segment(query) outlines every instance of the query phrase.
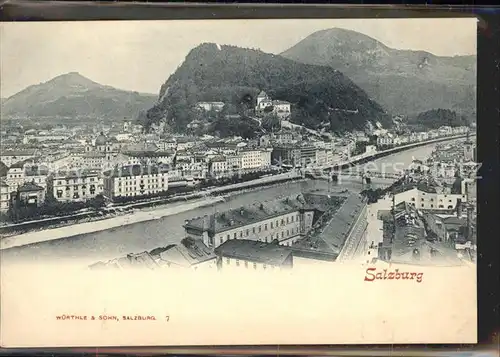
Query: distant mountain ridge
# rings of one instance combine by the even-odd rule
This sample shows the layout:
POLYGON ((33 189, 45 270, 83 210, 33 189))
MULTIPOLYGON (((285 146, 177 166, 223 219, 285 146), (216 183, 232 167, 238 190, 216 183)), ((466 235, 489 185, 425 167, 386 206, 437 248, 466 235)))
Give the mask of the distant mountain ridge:
POLYGON ((390 125, 390 120, 382 107, 368 97, 365 92, 340 72, 329 67, 304 64, 261 51, 210 43, 204 43, 191 50, 182 64, 167 80, 161 88, 159 101, 147 114, 145 121, 146 126, 165 120, 175 130, 182 130, 193 116, 191 109, 198 101, 223 101, 242 110, 242 106, 248 109, 254 108, 257 94, 263 90, 274 99, 289 101, 292 105, 292 121, 314 128, 325 122, 329 123, 332 131, 339 131, 364 128, 368 122, 390 125))
POLYGON ((100 84, 89 79, 76 72, 71 72, 56 77, 46 82, 30 86, 2 101, 2 116, 53 117, 86 117, 126 118, 134 119, 140 111, 148 109, 155 103, 157 97, 153 94, 146 94, 118 89, 110 86, 100 84))
POLYGON ((412 114, 436 108, 452 109, 468 115, 474 115, 476 108, 476 56, 440 57, 424 51, 414 51, 393 49, 370 37, 354 31, 334 28, 316 32, 306 38, 282 53, 283 57, 306 64, 329 66, 338 70, 348 76, 386 109, 395 114, 412 114))

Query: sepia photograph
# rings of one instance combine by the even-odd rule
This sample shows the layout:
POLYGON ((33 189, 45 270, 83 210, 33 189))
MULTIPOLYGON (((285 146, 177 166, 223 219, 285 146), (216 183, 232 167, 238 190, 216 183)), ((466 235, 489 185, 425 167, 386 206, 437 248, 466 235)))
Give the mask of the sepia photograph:
POLYGON ((476 343, 477 184, 479 165, 476 153, 476 18, 377 19, 166 20, 162 21, 6 22, 0 24, 1 117, 0 176, 1 191, 0 212, 1 343, 8 347, 143 346, 166 345, 409 343, 476 343))

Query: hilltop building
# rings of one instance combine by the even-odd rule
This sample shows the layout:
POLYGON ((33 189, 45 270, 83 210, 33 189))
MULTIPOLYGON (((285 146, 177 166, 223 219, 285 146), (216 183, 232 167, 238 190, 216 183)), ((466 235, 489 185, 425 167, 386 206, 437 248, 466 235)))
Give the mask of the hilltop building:
POLYGON ((261 114, 267 112, 267 108, 273 108, 269 112, 273 113, 280 119, 285 119, 289 117, 291 113, 291 105, 289 102, 280 100, 273 100, 262 90, 258 95, 255 110, 256 113, 261 114))
POLYGON ((197 108, 206 111, 211 111, 220 112, 224 108, 225 104, 224 102, 198 102, 197 104, 197 108))

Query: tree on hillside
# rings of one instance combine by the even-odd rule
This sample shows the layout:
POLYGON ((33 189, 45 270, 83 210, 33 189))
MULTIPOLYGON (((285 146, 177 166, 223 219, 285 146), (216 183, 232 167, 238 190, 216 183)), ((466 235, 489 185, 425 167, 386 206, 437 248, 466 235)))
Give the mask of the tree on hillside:
POLYGON ((469 124, 468 120, 463 116, 458 114, 454 111, 447 109, 433 109, 428 111, 422 112, 408 120, 408 124, 414 126, 418 127, 419 126, 428 129, 436 129, 442 126, 458 127, 459 126, 468 126, 469 124))

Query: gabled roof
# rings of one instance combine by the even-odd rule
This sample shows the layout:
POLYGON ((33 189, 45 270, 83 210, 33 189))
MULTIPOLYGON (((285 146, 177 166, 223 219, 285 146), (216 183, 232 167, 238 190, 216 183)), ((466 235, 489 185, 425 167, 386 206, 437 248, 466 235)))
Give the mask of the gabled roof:
POLYGON ((35 184, 31 182, 25 182, 23 185, 18 188, 18 191, 21 192, 26 192, 39 191, 44 190, 44 188, 35 184))
POLYGON ((322 224, 316 225, 307 236, 297 241, 291 248, 301 251, 304 250, 308 251, 332 254, 338 255, 342 249, 347 238, 350 232, 366 203, 362 197, 356 194, 351 194, 339 201, 335 210, 325 213, 322 224))
POLYGON ((167 264, 172 264, 184 267, 189 267, 211 260, 216 259, 216 255, 199 239, 187 239, 183 241, 184 244, 170 246, 157 254, 157 261, 160 265, 167 264))
POLYGON ((330 196, 319 193, 305 193, 301 195, 296 195, 277 200, 272 200, 260 202, 256 202, 252 204, 231 210, 210 215, 210 216, 197 217, 186 222, 185 228, 204 231, 208 231, 214 234, 264 220, 290 213, 299 211, 300 209, 311 210, 325 210, 331 207, 338 205, 339 200, 338 196, 330 196))

